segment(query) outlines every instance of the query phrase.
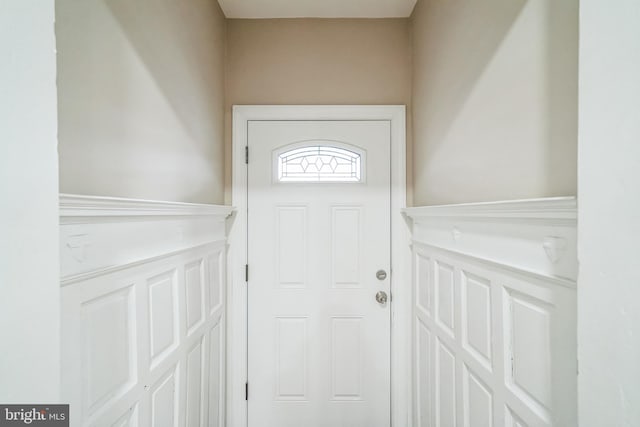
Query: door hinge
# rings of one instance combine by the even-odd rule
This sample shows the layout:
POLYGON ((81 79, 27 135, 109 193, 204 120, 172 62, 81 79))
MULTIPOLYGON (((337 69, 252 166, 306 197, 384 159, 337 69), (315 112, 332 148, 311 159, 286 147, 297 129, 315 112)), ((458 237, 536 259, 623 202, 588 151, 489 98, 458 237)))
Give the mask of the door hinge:
POLYGON ((245 385, 245 400, 248 401, 248 382, 246 382, 245 385))
POLYGON ((249 272, 248 264, 246 264, 245 267, 245 281, 248 282, 249 272))
POLYGON ((248 164, 249 158, 249 150, 248 146, 245 146, 245 163, 248 164))

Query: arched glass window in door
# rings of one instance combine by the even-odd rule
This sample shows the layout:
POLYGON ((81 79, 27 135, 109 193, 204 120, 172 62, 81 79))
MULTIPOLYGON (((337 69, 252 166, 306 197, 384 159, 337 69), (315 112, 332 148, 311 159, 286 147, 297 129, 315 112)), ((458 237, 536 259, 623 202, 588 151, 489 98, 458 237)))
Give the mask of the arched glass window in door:
POLYGON ((307 145, 295 148, 280 152, 277 156, 277 180, 281 182, 361 182, 363 177, 363 154, 342 147, 320 144, 316 141, 314 145, 307 145))

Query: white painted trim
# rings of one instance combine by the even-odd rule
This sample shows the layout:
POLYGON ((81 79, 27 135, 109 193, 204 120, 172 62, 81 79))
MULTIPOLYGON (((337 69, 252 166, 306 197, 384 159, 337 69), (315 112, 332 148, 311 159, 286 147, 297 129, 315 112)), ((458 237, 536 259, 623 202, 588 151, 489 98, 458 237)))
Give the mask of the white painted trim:
POLYGON ((486 259, 482 257, 470 255, 463 253, 449 250, 441 247, 433 246, 423 242, 417 241, 413 241, 412 245, 414 249, 417 249, 434 253, 440 254, 444 257, 455 257, 469 264, 477 265, 489 269, 497 271, 525 280, 531 280, 568 288, 575 289, 577 285, 575 281, 567 279, 545 275, 536 272, 510 266, 510 265, 486 259))
POLYGON ((73 275, 64 276, 60 281, 60 286, 63 287, 92 279, 98 277, 118 272, 124 270, 137 267, 137 266, 159 261, 168 258, 178 256, 187 252, 200 249, 214 244, 225 245, 227 240, 220 239, 201 245, 182 249, 138 260, 112 266, 102 268, 98 268, 85 273, 80 273, 73 275))
POLYGON ((210 205, 78 195, 59 194, 60 248, 60 274, 62 287, 133 265, 143 260, 160 258, 172 255, 216 241, 224 241, 226 237, 226 219, 235 209, 230 206, 210 205))
POLYGON ((553 222, 577 222, 577 201, 575 197, 556 197, 552 198, 531 199, 459 204, 416 207, 404 209, 404 213, 417 222, 427 219, 440 218, 466 218, 478 220, 497 220, 501 221, 508 220, 542 221, 553 222))
POLYGON ((92 218, 88 221, 95 222, 98 217, 109 217, 113 218, 124 217, 163 216, 215 216, 224 219, 230 215, 234 208, 230 206, 174 202, 108 197, 66 194, 59 194, 60 221, 65 223, 79 220, 83 218, 92 218))
POLYGON ((479 414, 488 414, 490 425, 504 425, 510 412, 522 420, 518 425, 539 426, 576 426, 576 294, 575 283, 530 274, 499 263, 418 243, 414 245, 414 291, 416 296, 414 310, 414 372, 421 374, 415 376, 415 425, 426 419, 426 425, 442 426, 432 411, 420 413, 420 408, 438 408, 438 400, 434 397, 437 384, 432 378, 438 378, 456 391, 451 415, 458 420, 468 420, 470 406, 477 406, 479 414), (445 346, 455 360, 455 373, 439 369, 442 365, 430 363, 421 356, 422 348, 426 348, 433 357, 445 346), (536 396, 546 396, 544 405, 535 398, 537 390, 525 381, 518 381, 530 369, 536 370, 534 376, 550 373, 541 383, 545 390, 536 396), (490 399, 474 398, 465 384, 470 374, 488 386, 490 399), (526 301, 534 320, 515 319, 514 304, 515 300, 526 301), (536 341, 530 334, 530 329, 515 324, 540 325, 549 332, 544 339, 536 341), (468 299, 469 285, 473 282, 486 290, 486 299, 468 299), (487 351, 482 357, 470 343, 474 333, 476 341, 482 336, 487 337, 487 351), (486 310, 486 317, 477 316, 470 325, 471 305, 486 310), (442 321, 440 307, 450 307, 452 315, 449 325, 442 321), (438 292, 448 288, 452 290, 450 297, 439 299, 438 292), (545 321, 536 320, 536 313, 545 313, 545 321), (450 276, 440 271, 451 271, 450 276), (428 331, 426 335, 421 334, 422 329, 428 331), (520 365, 518 372, 513 368, 520 365), (429 297, 420 299, 426 293, 429 297))
POLYGON ((233 106, 232 181, 232 200, 237 209, 237 215, 229 237, 230 249, 228 275, 228 302, 227 405, 227 426, 232 427, 247 427, 247 406, 244 397, 244 384, 247 378, 247 329, 246 318, 247 296, 244 278, 247 249, 247 170, 245 162, 245 147, 247 143, 247 123, 252 120, 385 120, 391 123, 391 195, 392 273, 391 279, 392 299, 392 375, 391 406, 393 427, 408 427, 410 423, 411 406, 410 355, 411 315, 411 267, 410 234, 401 212, 406 205, 406 127, 405 106, 233 106))
MULTIPOLYGON (((225 296, 214 302, 214 271, 222 275, 226 269, 226 219, 234 208, 225 206, 61 194, 59 215, 60 227, 60 276, 62 312, 61 323, 62 361, 62 394, 64 402, 71 402, 72 417, 84 425, 114 425, 115 421, 125 419, 124 414, 139 414, 141 425, 151 425, 148 403, 153 392, 153 385, 170 372, 176 373, 174 387, 179 391, 187 388, 186 358, 195 345, 205 343, 201 353, 205 368, 200 373, 200 380, 207 382, 216 377, 220 400, 225 398, 225 377, 209 370, 212 354, 220 355, 220 367, 225 367, 226 343, 225 331, 226 315, 225 296), (87 321, 84 305, 102 298, 106 301, 113 295, 126 289, 128 385, 110 389, 107 397, 86 405, 87 385, 97 374, 86 368, 90 346, 84 336, 92 323, 87 321), (170 319, 173 327, 171 344, 152 357, 153 336, 151 324, 156 315, 152 311, 151 281, 162 276, 170 277, 172 310, 162 310, 160 315, 170 319), (193 311, 200 319, 187 326, 189 304, 185 289, 189 288, 190 279, 200 294, 198 308, 193 311), (220 323, 220 348, 211 340, 210 332, 220 323), (199 273, 189 279, 186 270, 189 265, 197 265, 199 273)), ((222 400, 216 421, 207 421, 210 411, 206 408, 202 422, 208 425, 224 425, 226 403, 222 400)), ((184 419, 186 408, 183 398, 174 407, 176 419, 184 419)), ((202 404, 205 408, 210 387, 204 387, 202 395, 202 404)), ((106 319, 96 331, 100 333, 108 328, 106 319)), ((220 290, 228 289, 223 279, 219 281, 220 290)), ((118 339, 118 330, 114 330, 111 341, 118 339)))
MULTIPOLYGON (((492 423, 504 423, 506 407, 529 425, 576 426, 576 355, 577 201, 572 197, 541 199, 408 208, 403 211, 412 222, 412 237, 415 304, 413 308, 413 370, 418 373, 421 340, 427 340, 426 348, 432 349, 442 342, 449 346, 456 362, 475 374, 491 387, 492 423), (475 325, 489 338, 488 370, 476 355, 466 349, 469 313, 465 300, 465 280, 473 276, 486 283, 488 291, 486 305, 489 314, 484 325, 475 325), (511 292, 528 300, 534 308, 548 309, 548 335, 546 343, 548 354, 537 350, 546 346, 531 345, 530 336, 519 336, 508 304, 511 292), (518 363, 512 344, 516 341, 531 346, 522 353, 532 354, 531 359, 546 365, 551 375, 549 379, 548 402, 542 405, 535 399, 525 383, 517 385, 520 390, 512 389, 515 379, 514 364, 518 363), (449 304, 438 299, 439 288, 453 285, 450 307, 455 319, 448 330, 439 317, 440 304, 449 304), (451 280, 437 272, 441 264, 452 270, 451 280), (429 334, 419 336, 419 323, 426 328, 429 334)), ((437 404, 432 393, 421 391, 424 377, 416 374, 414 378, 414 399, 433 408, 437 404)), ((464 420, 469 397, 457 392, 455 415, 464 420)), ((457 373, 444 379, 457 390, 464 389, 462 375, 457 373)), ((421 414, 418 405, 413 407, 415 424, 426 416, 432 424, 437 422, 433 414, 421 414)), ((437 367, 428 367, 428 378, 438 377, 437 367)))
POLYGON ((497 263, 527 273, 558 280, 564 283, 575 283, 577 276, 577 255, 576 251, 577 229, 577 202, 575 197, 550 198, 467 204, 417 207, 404 209, 403 213, 413 221, 412 234, 412 241, 479 259, 497 263))

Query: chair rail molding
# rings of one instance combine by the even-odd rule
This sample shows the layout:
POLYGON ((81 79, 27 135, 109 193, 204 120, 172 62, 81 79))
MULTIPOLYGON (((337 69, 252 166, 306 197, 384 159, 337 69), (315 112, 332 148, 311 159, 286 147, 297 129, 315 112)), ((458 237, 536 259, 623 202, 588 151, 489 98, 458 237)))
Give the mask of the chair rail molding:
POLYGON ((62 400, 70 404, 71 416, 78 425, 156 425, 161 420, 173 420, 170 424, 223 426, 225 421, 226 299, 227 219, 234 209, 229 206, 222 206, 60 194, 61 296, 62 400))
POLYGON ((164 256, 211 242, 226 239, 225 221, 234 211, 234 207, 226 206, 78 195, 61 194, 59 198, 60 208, 60 234, 61 284, 65 285, 126 266, 141 260, 164 256))
POLYGON ((110 219, 116 218, 157 216, 162 217, 203 216, 216 217, 223 220, 231 214, 233 207, 229 206, 148 200, 64 194, 60 194, 59 201, 61 223, 97 222, 97 218, 110 219))
POLYGON ((450 205, 416 207, 404 209, 403 213, 413 222, 413 242, 427 245, 477 258, 488 262, 492 261, 530 273, 555 279, 569 286, 574 286, 577 278, 577 254, 576 250, 577 232, 577 201, 575 197, 548 198, 450 205))

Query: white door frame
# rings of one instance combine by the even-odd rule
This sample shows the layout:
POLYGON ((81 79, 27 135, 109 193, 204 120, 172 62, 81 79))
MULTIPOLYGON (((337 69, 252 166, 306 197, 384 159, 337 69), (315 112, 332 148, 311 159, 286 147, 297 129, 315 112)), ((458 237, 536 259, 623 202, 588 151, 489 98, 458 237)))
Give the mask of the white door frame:
POLYGON ((391 336, 391 410, 393 427, 408 427, 411 411, 411 383, 410 378, 411 356, 410 349, 411 323, 411 267, 410 234, 401 212, 406 206, 406 127, 405 106, 398 105, 362 106, 233 106, 232 160, 232 200, 237 212, 229 237, 227 314, 227 427, 247 427, 247 402, 245 398, 245 384, 247 376, 247 288, 245 268, 247 261, 247 165, 245 161, 249 121, 281 121, 320 120, 347 121, 364 120, 389 121, 391 125, 391 336))

